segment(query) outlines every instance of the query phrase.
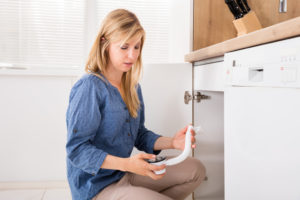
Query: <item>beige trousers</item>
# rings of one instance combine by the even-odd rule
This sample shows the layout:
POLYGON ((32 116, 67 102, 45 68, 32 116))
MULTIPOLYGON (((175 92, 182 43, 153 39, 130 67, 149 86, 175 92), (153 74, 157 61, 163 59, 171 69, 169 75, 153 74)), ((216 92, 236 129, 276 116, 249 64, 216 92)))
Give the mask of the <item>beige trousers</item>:
POLYGON ((131 173, 127 173, 121 180, 108 186, 104 189, 97 195, 92 200, 173 200, 183 200, 197 188, 201 183, 205 177, 205 168, 202 163, 198 160, 193 158, 188 158, 183 162, 179 164, 172 166, 167 166, 166 171, 166 175, 162 179, 158 180, 154 180, 149 177, 147 177, 131 173))

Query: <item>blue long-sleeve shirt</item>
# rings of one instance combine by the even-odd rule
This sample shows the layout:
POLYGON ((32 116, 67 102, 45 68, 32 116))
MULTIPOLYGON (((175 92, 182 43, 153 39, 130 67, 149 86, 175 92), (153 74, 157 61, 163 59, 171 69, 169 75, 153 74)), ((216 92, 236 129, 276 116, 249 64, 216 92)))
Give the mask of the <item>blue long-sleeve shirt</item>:
POLYGON ((103 80, 96 76, 91 74, 86 74, 80 80, 76 82, 71 91, 69 101, 69 105, 66 116, 67 128, 68 135, 66 148, 67 152, 67 175, 72 195, 73 200, 80 200, 91 199, 108 185, 121 179, 125 173, 121 171, 115 170, 102 169, 101 165, 108 154, 124 158, 129 157, 134 146, 144 152, 157 154, 160 152, 153 150, 154 143, 160 136, 146 129, 144 125, 144 105, 140 86, 138 84, 137 91, 140 102, 140 107, 137 118, 132 118, 117 88, 112 85, 103 77, 103 80))

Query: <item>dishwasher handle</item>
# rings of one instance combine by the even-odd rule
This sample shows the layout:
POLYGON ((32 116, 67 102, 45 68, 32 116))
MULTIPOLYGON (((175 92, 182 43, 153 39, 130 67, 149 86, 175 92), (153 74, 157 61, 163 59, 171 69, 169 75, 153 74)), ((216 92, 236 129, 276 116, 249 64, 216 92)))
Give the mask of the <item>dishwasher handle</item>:
POLYGON ((265 70, 261 67, 257 68, 257 67, 253 68, 249 68, 248 73, 248 80, 251 82, 262 82, 264 79, 264 75, 263 77, 264 71, 265 70))

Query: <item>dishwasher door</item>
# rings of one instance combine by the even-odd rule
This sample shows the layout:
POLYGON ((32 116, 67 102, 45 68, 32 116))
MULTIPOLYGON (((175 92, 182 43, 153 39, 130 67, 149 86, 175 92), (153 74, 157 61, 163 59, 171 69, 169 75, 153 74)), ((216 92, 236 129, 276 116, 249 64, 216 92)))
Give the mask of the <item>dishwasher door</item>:
POLYGON ((225 153, 225 199, 230 200, 300 200, 300 78, 300 37, 293 38, 253 47, 225 54, 224 60, 226 72, 224 98, 224 127, 225 131, 224 135, 225 153))
POLYGON ((225 91, 224 99, 225 103, 224 107, 225 131, 225 199, 230 200, 281 200, 285 199, 290 200, 300 200, 300 89, 294 88, 249 87, 228 87, 225 91))

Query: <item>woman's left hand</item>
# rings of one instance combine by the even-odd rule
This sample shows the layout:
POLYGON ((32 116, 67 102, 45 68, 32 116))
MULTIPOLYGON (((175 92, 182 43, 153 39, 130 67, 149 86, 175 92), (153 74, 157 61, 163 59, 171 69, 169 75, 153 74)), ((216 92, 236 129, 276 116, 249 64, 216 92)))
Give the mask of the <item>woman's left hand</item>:
MULTIPOLYGON (((172 146, 174 149, 183 150, 185 146, 185 135, 188 128, 188 126, 186 126, 186 127, 177 132, 173 138, 172 139, 172 146)), ((196 144, 195 133, 193 129, 191 132, 191 140, 192 148, 195 148, 196 146, 195 142, 196 144)))

